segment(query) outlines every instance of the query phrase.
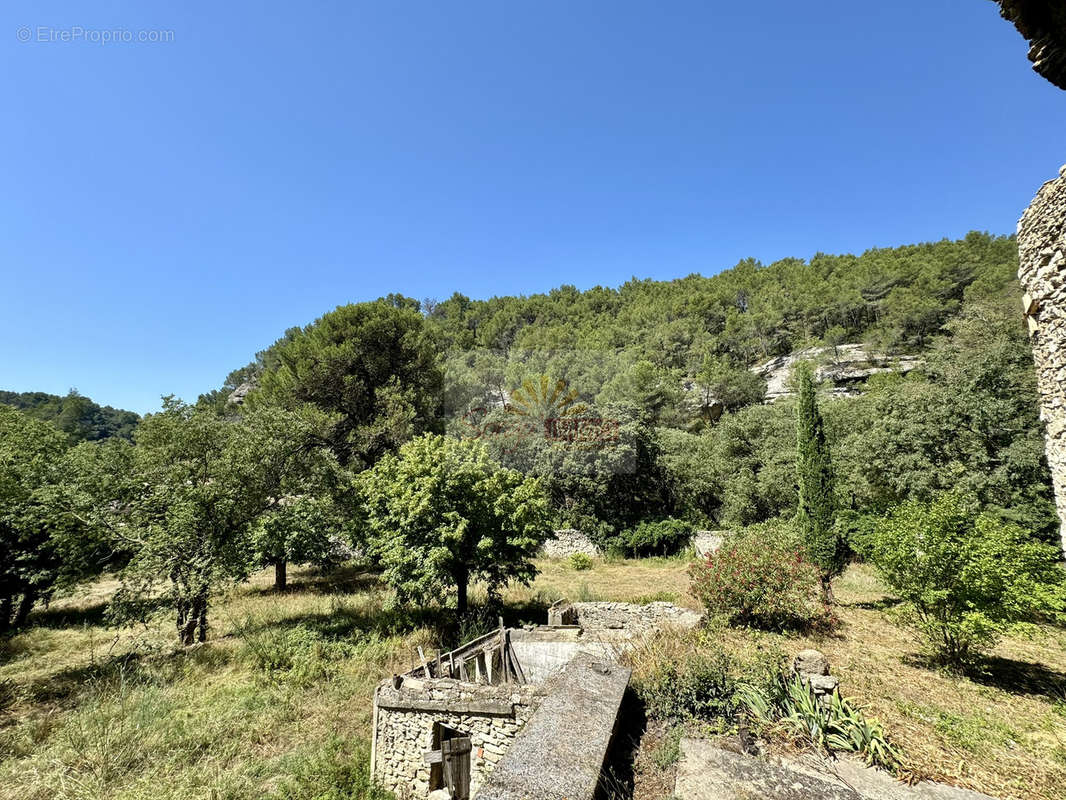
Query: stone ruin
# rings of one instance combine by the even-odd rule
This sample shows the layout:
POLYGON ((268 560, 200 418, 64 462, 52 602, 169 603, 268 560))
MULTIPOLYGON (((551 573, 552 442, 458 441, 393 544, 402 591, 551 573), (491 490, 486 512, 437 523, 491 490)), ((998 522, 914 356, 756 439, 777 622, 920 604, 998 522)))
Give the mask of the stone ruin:
POLYGON ((1047 458, 1052 476, 1058 514, 1063 523, 1061 531, 1063 548, 1066 552, 1066 165, 1058 178, 1045 183, 1018 224, 1019 278, 1024 292, 1023 307, 1029 329, 1041 401, 1041 417, 1045 425, 1047 458))
MULTIPOLYGON (((541 554, 547 558, 565 559, 577 554, 582 554, 597 558, 603 554, 587 535, 577 529, 564 529, 554 531, 552 537, 548 539, 542 547, 541 554)), ((694 530, 690 546, 698 558, 704 558, 709 554, 717 551, 723 542, 729 535, 729 531, 715 530, 694 530)))
POLYGON ((374 694, 371 769, 374 779, 401 798, 507 800, 523 798, 589 800, 595 795, 631 671, 618 662, 619 653, 656 631, 669 628, 688 629, 700 623, 701 615, 668 603, 558 603, 549 610, 549 625, 510 628, 503 626, 448 653, 419 654, 421 666, 379 684, 374 694))
POLYGON ((587 535, 577 529, 563 529, 554 531, 552 535, 543 545, 542 552, 545 557, 552 558, 567 558, 576 554, 582 554, 594 557, 600 555, 599 550, 587 535))

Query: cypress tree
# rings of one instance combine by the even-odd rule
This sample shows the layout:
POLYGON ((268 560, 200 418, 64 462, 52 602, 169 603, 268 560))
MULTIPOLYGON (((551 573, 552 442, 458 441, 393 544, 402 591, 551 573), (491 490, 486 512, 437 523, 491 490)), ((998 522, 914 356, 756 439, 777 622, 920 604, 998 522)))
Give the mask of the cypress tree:
POLYGON ((809 557, 820 570, 823 596, 827 603, 833 603, 831 580, 844 570, 846 550, 835 529, 835 511, 834 479, 829 444, 826 437, 823 420, 818 408, 812 371, 809 366, 804 365, 799 372, 799 400, 797 414, 797 471, 799 494, 797 517, 809 557))

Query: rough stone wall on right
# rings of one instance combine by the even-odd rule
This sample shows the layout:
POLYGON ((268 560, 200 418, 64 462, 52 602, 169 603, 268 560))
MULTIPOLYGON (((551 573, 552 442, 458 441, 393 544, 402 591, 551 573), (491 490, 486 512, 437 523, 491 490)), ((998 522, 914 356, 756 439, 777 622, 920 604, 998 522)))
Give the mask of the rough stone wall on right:
POLYGON ((1052 476, 1057 509, 1062 526, 1060 530, 1063 548, 1066 553, 1066 165, 1059 177, 1044 184, 1018 224, 1019 262, 1019 279, 1024 293, 1023 303, 1030 334, 1041 400, 1041 417, 1045 425, 1046 454, 1052 476))

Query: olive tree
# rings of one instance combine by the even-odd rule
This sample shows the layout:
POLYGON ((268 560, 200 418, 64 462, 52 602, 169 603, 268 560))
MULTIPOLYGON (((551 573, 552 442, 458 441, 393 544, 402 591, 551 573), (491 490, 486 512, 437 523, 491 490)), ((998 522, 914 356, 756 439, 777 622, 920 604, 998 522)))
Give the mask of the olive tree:
POLYGON ((255 565, 252 526, 282 503, 288 479, 310 468, 312 461, 331 457, 312 442, 328 422, 322 414, 306 407, 286 412, 272 407, 253 410, 235 421, 166 397, 162 412, 146 417, 138 428, 128 465, 116 472, 110 495, 99 497, 95 519, 109 531, 119 545, 135 553, 123 574, 124 584, 116 599, 116 610, 136 614, 162 600, 173 607, 178 640, 184 645, 206 640, 210 597, 219 587, 243 579, 255 565))

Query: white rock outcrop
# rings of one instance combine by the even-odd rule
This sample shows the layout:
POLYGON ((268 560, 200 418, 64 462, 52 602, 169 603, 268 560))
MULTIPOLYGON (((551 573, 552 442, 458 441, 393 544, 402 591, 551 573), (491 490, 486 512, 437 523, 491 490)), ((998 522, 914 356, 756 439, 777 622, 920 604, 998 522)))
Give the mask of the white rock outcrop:
POLYGON ((844 396, 856 395, 865 381, 874 374, 893 371, 906 373, 921 365, 922 360, 909 356, 895 356, 876 353, 861 344, 847 344, 834 347, 812 347, 774 358, 749 368, 767 381, 766 403, 771 403, 780 398, 793 394, 788 382, 793 368, 802 361, 816 362, 815 380, 832 384, 831 393, 844 396))

